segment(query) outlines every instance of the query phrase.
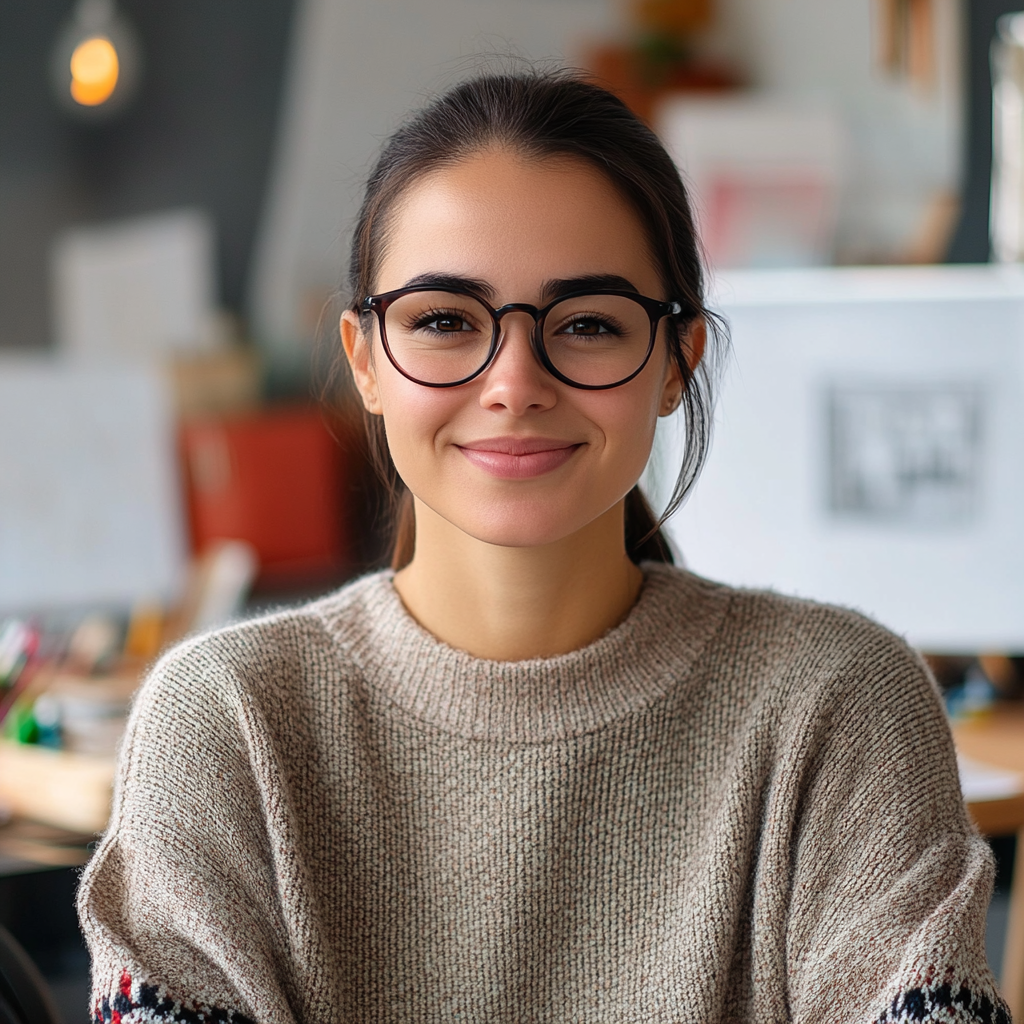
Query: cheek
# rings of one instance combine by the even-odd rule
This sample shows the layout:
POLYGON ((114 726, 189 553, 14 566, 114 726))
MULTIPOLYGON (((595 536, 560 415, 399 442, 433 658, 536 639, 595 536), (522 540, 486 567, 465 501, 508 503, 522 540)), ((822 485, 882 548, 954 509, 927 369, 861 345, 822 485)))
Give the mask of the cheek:
POLYGON ((437 434, 457 413, 462 398, 448 390, 427 388, 408 381, 389 366, 379 377, 379 387, 385 430, 392 458, 401 477, 411 486, 418 466, 422 470, 426 468, 425 459, 434 449, 437 434))
POLYGON ((647 462, 653 443, 660 399, 645 384, 632 388, 630 384, 607 392, 582 393, 577 403, 582 413, 600 428, 604 446, 602 457, 628 475, 634 471, 638 477, 647 462))

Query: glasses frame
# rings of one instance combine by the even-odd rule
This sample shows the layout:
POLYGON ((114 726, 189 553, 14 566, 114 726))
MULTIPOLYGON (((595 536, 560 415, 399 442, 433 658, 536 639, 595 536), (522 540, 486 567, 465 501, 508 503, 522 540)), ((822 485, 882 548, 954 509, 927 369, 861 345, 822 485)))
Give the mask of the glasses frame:
POLYGON ((555 378, 566 385, 583 390, 606 390, 626 384, 640 373, 648 363, 655 346, 658 326, 664 317, 680 315, 683 307, 678 302, 657 300, 628 290, 606 289, 588 289, 561 294, 541 308, 529 303, 511 303, 495 308, 473 291, 449 287, 439 284, 422 284, 364 297, 360 312, 376 314, 383 348, 389 360, 396 370, 409 380, 422 386, 434 388, 447 388, 460 386, 474 380, 492 364, 501 348, 503 337, 500 320, 510 312, 525 312, 533 318, 534 325, 530 333, 532 349, 538 361, 555 378), (385 317, 387 310, 392 303, 408 294, 439 291, 466 296, 481 304, 490 314, 493 326, 490 348, 482 365, 470 375, 450 383, 434 383, 418 379, 403 369, 391 351, 386 334, 385 317), (640 365, 628 376, 609 384, 597 385, 579 383, 567 377, 554 366, 543 343, 543 324, 548 313, 562 301, 589 295, 608 295, 629 298, 646 310, 650 320, 650 336, 647 351, 640 365))

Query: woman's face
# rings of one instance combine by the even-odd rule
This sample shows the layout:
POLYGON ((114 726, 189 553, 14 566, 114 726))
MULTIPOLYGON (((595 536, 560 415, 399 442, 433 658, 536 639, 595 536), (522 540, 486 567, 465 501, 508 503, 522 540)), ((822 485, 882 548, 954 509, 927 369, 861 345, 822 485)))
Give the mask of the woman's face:
MULTIPOLYGON (((518 547, 551 544, 579 531, 613 508, 638 480, 651 450, 657 417, 678 405, 681 378, 665 347, 663 327, 651 359, 639 375, 622 386, 602 391, 578 390, 555 379, 536 360, 530 342, 531 318, 518 312, 503 318, 504 339, 499 353, 487 370, 469 383, 451 388, 428 388, 408 380, 394 368, 381 348, 378 332, 363 338, 356 315, 346 312, 342 326, 343 338, 366 409, 383 416, 390 451, 398 472, 415 497, 461 531, 489 544, 518 547)), ((595 276, 621 278, 642 295, 666 299, 639 220, 603 175, 584 163, 566 159, 531 159, 493 148, 430 174, 409 189, 393 211, 375 290, 382 293, 436 277, 471 279, 487 289, 492 307, 518 301, 543 306, 553 298, 551 283, 595 276)))

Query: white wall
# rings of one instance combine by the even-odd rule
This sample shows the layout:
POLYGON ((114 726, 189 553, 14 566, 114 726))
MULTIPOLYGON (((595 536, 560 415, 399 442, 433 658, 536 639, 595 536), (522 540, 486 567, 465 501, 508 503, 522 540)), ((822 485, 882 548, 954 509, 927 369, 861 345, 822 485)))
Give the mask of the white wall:
POLYGON ((515 53, 533 59, 577 60, 581 40, 607 35, 615 26, 618 11, 614 0, 304 0, 291 56, 292 71, 282 123, 283 131, 254 269, 250 307, 255 330, 264 343, 286 352, 309 331, 309 308, 319 294, 338 284, 343 275, 348 233, 359 204, 362 182, 381 142, 407 112, 472 68, 474 55, 515 53))

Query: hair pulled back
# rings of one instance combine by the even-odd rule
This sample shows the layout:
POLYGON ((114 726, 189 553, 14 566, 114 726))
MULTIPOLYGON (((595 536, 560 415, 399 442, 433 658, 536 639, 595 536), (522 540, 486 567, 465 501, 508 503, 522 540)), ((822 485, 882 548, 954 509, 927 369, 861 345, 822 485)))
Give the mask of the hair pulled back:
MULTIPOLYGON (((705 307, 703 264, 687 193, 677 168, 654 133, 618 97, 570 70, 517 70, 511 73, 484 73, 456 85, 413 116, 388 139, 368 180, 352 241, 349 272, 350 308, 358 313, 363 298, 373 292, 380 264, 388 242, 389 214, 405 191, 420 178, 491 146, 500 146, 530 158, 570 157, 586 161, 604 173, 636 213, 647 234, 653 260, 662 275, 666 298, 680 303, 683 312, 667 320, 669 354, 680 369, 684 385, 681 405, 685 423, 684 453, 670 501, 657 522, 638 486, 627 495, 625 510, 626 549, 632 560, 672 561, 671 551, 659 527, 679 506, 697 478, 708 451, 712 419, 714 369, 727 338, 722 320, 705 307), (685 361, 683 343, 688 327, 700 317, 708 324, 708 343, 704 358, 692 372, 685 361)), ((399 569, 411 560, 416 539, 412 500, 390 457, 381 417, 366 414, 370 454, 393 502, 394 524, 391 566, 399 569)))

